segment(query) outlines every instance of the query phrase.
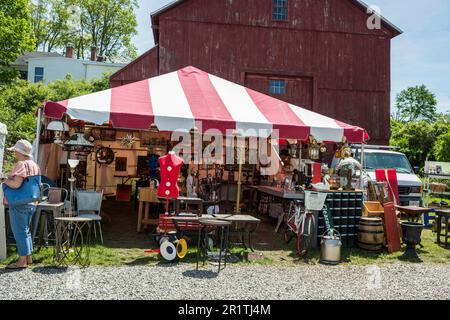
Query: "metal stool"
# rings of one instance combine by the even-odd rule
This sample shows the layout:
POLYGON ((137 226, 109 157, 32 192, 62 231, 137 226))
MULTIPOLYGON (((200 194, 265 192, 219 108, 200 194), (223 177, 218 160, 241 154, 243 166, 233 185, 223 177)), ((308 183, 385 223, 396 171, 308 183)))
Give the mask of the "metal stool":
POLYGON ((224 263, 224 268, 226 268, 226 256, 228 251, 229 229, 231 225, 230 221, 221 220, 217 219, 205 218, 203 219, 199 219, 198 221, 200 225, 198 236, 197 257, 196 270, 198 270, 200 257, 201 257, 203 261, 203 265, 205 265, 205 262, 208 257, 208 235, 211 230, 215 229, 220 237, 219 257, 218 262, 218 274, 221 270, 222 259, 224 263))
POLYGON ((83 268, 89 266, 90 262, 91 227, 94 222, 93 219, 78 217, 59 217, 54 219, 55 221, 56 237, 56 241, 54 249, 54 261, 57 266, 67 266, 80 264, 83 268), (84 235, 83 229, 87 229, 84 235))

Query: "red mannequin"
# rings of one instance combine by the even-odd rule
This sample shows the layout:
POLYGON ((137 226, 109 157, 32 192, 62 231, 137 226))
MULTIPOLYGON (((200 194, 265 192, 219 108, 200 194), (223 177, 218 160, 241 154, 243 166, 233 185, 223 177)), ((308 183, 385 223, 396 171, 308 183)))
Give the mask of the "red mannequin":
POLYGON ((159 158, 160 170, 161 176, 161 180, 158 189, 158 197, 170 199, 174 199, 178 198, 179 194, 179 190, 177 182, 181 167, 184 163, 183 159, 175 155, 175 153, 171 151, 168 155, 159 158))

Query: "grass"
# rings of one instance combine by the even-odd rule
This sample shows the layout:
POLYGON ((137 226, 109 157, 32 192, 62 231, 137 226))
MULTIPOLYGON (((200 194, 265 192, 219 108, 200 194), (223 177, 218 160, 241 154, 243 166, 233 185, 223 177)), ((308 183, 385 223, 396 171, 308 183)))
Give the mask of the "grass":
MULTIPOLYGON (((404 245, 401 252, 390 254, 386 252, 380 253, 372 253, 355 248, 350 249, 342 248, 342 265, 364 265, 394 263, 400 261, 414 263, 422 262, 427 263, 448 263, 450 260, 450 250, 436 244, 436 235, 429 229, 423 231, 422 238, 422 243, 425 247, 416 249, 420 257, 420 261, 405 261, 402 257, 404 245)), ((142 248, 113 248, 96 244, 91 249, 91 266, 122 266, 145 265, 155 265, 168 262, 162 261, 157 254, 146 254, 142 248)), ((231 252, 240 259, 238 264, 243 265, 294 265, 305 264, 314 265, 319 264, 320 254, 319 250, 311 251, 306 257, 298 258, 295 252, 295 240, 288 244, 284 243, 281 237, 277 235, 276 241, 278 250, 268 251, 260 251, 264 255, 260 260, 249 261, 245 259, 247 250, 240 248, 232 248, 231 252)), ((53 266, 53 248, 43 248, 35 250, 33 257, 35 265, 40 266, 53 266)), ((8 248, 8 259, 0 263, 0 265, 5 265, 16 260, 17 256, 15 246, 11 245, 8 248)), ((181 263, 189 263, 191 264, 196 262, 196 248, 191 246, 186 257, 181 263)))
MULTIPOLYGON (((446 249, 442 246, 438 246, 435 242, 436 240, 436 236, 431 230, 427 229, 422 232, 422 244, 424 248, 417 247, 417 251, 420 257, 420 260, 405 260, 402 256, 406 246, 402 244, 402 251, 390 254, 385 251, 381 253, 373 253, 356 248, 342 248, 342 264, 351 265, 362 265, 381 264, 392 263, 401 261, 415 263, 419 262, 432 263, 448 263, 450 260, 450 250, 446 249)), ((304 258, 296 258, 297 261, 312 264, 318 264, 320 259, 320 251, 313 251, 304 258)), ((289 257, 293 258, 292 253, 289 257)))

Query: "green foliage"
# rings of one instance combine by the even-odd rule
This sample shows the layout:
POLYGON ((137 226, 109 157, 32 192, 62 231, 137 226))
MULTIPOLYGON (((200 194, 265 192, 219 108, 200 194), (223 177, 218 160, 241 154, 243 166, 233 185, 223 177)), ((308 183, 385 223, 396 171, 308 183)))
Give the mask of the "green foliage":
POLYGON ((90 37, 91 45, 97 47, 99 56, 107 57, 111 60, 121 60, 125 57, 136 58, 136 48, 131 41, 132 36, 137 34, 137 23, 134 11, 138 4, 136 0, 77 0, 81 11, 81 25, 84 30, 90 37))
POLYGON ((427 89, 425 85, 420 85, 422 86, 411 87, 404 90, 396 96, 396 104, 397 112, 394 117, 396 120, 404 122, 407 121, 415 121, 419 120, 434 121, 437 116, 437 107, 436 109, 437 102, 434 94, 427 89))
POLYGON ((106 57, 111 61, 128 61, 137 57, 137 51, 131 40, 136 33, 137 23, 134 11, 137 7, 137 0, 31 0, 30 5, 33 30, 37 40, 36 48, 49 52, 58 49, 62 49, 69 44, 75 46, 76 54, 78 59, 89 58, 91 46, 96 46, 99 56, 106 57))
POLYGON ((17 74, 9 68, 10 63, 14 61, 18 56, 24 52, 33 50, 35 43, 34 36, 31 29, 30 18, 30 14, 27 5, 28 0, 1 0, 0 3, 0 83, 4 83, 12 80, 17 74))
POLYGON ((450 129, 447 133, 440 135, 437 139, 434 149, 434 157, 435 155, 437 161, 448 162, 450 162, 450 129))
POLYGON ((71 13, 70 4, 72 0, 34 0, 29 2, 29 6, 31 14, 31 24, 36 40, 36 49, 50 52, 55 48, 65 46, 64 39, 65 35, 70 32, 69 21, 71 13))
POLYGON ((427 89, 423 84, 422 86, 411 87, 404 90, 398 95, 396 104, 397 112, 393 116, 391 120, 391 136, 390 145, 400 146, 400 151, 406 154, 413 166, 423 167, 426 160, 433 161, 450 161, 450 114, 438 114, 436 110, 437 101, 434 94, 427 89))
MULTIPOLYGON (((109 88, 108 74, 104 74, 102 78, 88 82, 81 80, 73 80, 69 74, 66 79, 53 82, 46 86, 42 82, 33 84, 23 80, 17 80, 10 84, 6 85, 0 87, 0 122, 6 124, 8 129, 7 141, 7 145, 11 145, 20 139, 26 139, 32 142, 35 138, 36 124, 36 110, 47 100, 58 101, 103 90, 109 88)), ((14 160, 9 153, 5 159, 5 172, 11 169, 12 164, 14 160)))
POLYGON ((423 166, 426 159, 432 152, 435 138, 432 125, 425 121, 415 121, 403 123, 393 120, 392 122, 391 145, 398 146, 400 147, 400 151, 407 156, 413 166, 423 166))

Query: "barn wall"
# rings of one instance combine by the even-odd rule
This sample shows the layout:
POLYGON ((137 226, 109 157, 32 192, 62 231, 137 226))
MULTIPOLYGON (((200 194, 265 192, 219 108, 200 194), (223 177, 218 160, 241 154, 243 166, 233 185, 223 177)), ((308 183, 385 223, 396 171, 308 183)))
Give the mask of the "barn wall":
POLYGON ((366 27, 367 15, 350 0, 288 0, 288 20, 284 22, 272 21, 272 0, 188 0, 160 14, 157 19, 159 49, 144 54, 144 58, 123 71, 114 81, 123 84, 147 78, 151 75, 163 74, 191 65, 216 75, 266 93, 269 79, 285 79, 287 84, 286 95, 275 95, 275 97, 355 125, 367 127, 373 143, 387 143, 389 138, 390 90, 390 41, 397 33, 385 27, 380 30, 370 30, 366 27))
POLYGON ((159 63, 158 61, 159 57, 158 51, 158 45, 145 53, 125 67, 118 72, 114 74, 110 77, 110 86, 115 87, 127 84, 141 80, 157 76, 159 73, 158 67, 159 63))
POLYGON ((160 74, 173 71, 186 66, 191 65, 216 75, 266 93, 268 92, 268 79, 286 78, 287 86, 287 95, 275 95, 275 97, 349 123, 362 126, 369 129, 373 142, 387 143, 389 135, 389 122, 390 68, 389 51, 390 38, 382 36, 368 36, 357 34, 351 34, 296 30, 286 32, 277 28, 262 28, 250 26, 231 26, 224 24, 207 23, 199 24, 198 22, 162 19, 160 23, 160 74))

